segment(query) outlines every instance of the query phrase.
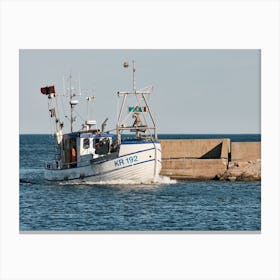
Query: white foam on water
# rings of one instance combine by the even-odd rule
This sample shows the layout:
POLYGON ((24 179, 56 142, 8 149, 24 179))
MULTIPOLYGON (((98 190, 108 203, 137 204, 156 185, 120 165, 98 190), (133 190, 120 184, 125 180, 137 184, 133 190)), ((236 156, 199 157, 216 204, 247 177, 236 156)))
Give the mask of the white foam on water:
POLYGON ((175 184, 178 182, 174 179, 169 178, 171 177, 163 176, 158 176, 157 180, 156 178, 156 183, 159 184, 175 184))
POLYGON ((143 179, 139 180, 124 179, 110 180, 90 181, 90 180, 85 181, 85 180, 59 182, 59 185, 108 185, 140 185, 138 186, 145 185, 143 186, 150 185, 158 185, 169 184, 173 184, 177 183, 177 181, 169 178, 170 177, 164 176, 158 176, 156 179, 152 180, 147 180, 143 179))

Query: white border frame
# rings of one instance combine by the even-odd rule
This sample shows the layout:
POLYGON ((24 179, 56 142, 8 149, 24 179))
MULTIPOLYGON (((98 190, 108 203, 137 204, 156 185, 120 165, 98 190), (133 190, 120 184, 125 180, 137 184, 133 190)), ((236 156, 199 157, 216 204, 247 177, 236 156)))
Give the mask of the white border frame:
POLYGON ((1 1, 1 154, 1 191, 0 195, 1 225, 1 258, 0 279, 280 279, 279 269, 279 232, 279 155, 279 2, 275 0, 243 1, 121 1, 1 1), (169 235, 148 234, 84 235, 62 234, 20 235, 18 225, 18 80, 18 50, 26 48, 126 48, 170 48, 203 49, 245 48, 262 49, 262 234, 191 234, 169 235))

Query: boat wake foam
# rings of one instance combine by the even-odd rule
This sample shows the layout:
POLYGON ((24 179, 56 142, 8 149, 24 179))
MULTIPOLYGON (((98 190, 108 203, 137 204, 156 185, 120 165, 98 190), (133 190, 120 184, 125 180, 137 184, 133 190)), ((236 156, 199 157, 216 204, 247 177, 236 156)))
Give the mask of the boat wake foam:
POLYGON ((63 185, 155 185, 174 184, 178 182, 166 176, 157 176, 159 177, 154 180, 136 180, 124 179, 112 180, 92 181, 84 181, 78 180, 80 181, 73 181, 61 182, 58 184, 63 185))
POLYGON ((158 177, 155 182, 155 183, 160 184, 175 184, 178 182, 174 179, 169 178, 171 177, 163 176, 158 176, 158 177))

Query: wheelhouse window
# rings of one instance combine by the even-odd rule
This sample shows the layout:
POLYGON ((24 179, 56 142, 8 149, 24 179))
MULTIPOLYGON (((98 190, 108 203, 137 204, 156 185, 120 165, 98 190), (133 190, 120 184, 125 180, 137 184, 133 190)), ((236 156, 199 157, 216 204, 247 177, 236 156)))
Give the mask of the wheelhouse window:
POLYGON ((84 140, 83 138, 83 149, 88 149, 90 146, 90 142, 89 138, 85 138, 84 140))

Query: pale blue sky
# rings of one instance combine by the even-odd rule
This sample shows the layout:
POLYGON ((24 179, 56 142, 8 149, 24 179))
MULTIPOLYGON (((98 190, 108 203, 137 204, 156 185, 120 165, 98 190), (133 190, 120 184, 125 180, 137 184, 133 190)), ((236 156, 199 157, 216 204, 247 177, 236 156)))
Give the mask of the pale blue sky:
MULTIPOLYGON (((93 89, 96 100, 92 108, 96 119, 100 125, 107 116, 109 119, 107 129, 115 128, 116 116, 117 91, 131 89, 132 82, 130 71, 121 67, 124 61, 136 60, 136 78, 137 88, 142 88, 148 85, 154 85, 154 90, 151 97, 152 109, 157 121, 159 133, 260 133, 261 121, 260 103, 261 99, 260 77, 261 73, 261 50, 20 50, 19 56, 20 78, 19 100, 20 104, 20 133, 51 133, 47 105, 47 98, 39 92, 41 86, 55 84, 57 93, 63 91, 62 77, 70 73, 77 78, 80 74, 81 88, 87 90, 93 89)), ((81 115, 86 116, 86 110, 83 105, 86 94, 81 97, 81 115)))

